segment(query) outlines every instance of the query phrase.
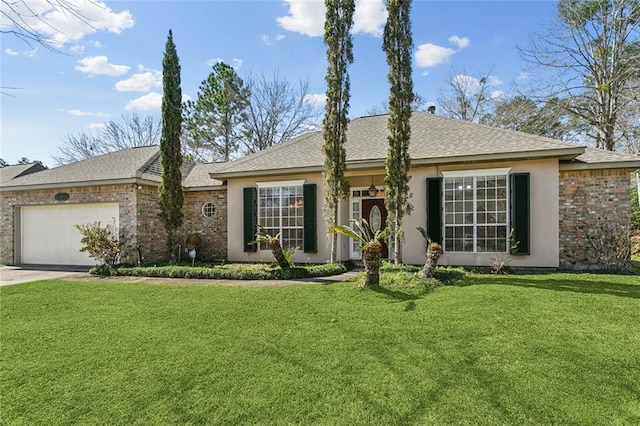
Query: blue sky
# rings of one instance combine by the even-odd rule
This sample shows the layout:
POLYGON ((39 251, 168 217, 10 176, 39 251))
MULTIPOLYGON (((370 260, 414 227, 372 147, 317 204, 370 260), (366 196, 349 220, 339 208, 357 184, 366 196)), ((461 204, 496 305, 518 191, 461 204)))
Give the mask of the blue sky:
MULTIPOLYGON (((312 95, 308 101, 322 102, 325 90, 326 50, 322 39, 324 2, 305 0, 221 1, 107 1, 91 4, 84 0, 74 0, 91 20, 91 26, 48 9, 45 0, 27 0, 30 6, 42 12, 49 25, 35 22, 47 36, 56 42, 61 54, 36 46, 30 46, 8 34, 1 34, 1 82, 6 94, 1 96, 1 136, 0 157, 12 164, 22 157, 40 160, 50 167, 55 165, 51 158, 67 135, 98 128, 106 122, 127 113, 159 114, 162 90, 161 83, 162 58, 168 30, 172 28, 182 70, 182 91, 185 96, 195 98, 200 82, 208 76, 214 61, 222 60, 235 67, 240 76, 278 73, 294 81, 308 80, 312 95)), ((509 93, 522 78, 525 67, 517 52, 517 46, 524 46, 535 32, 542 32, 554 19, 555 1, 426 1, 414 0, 412 10, 414 90, 432 105, 455 73, 477 77, 490 72, 494 94, 509 93)), ((381 47, 385 16, 383 0, 357 0, 354 28, 354 64, 350 67, 351 87, 351 117, 361 116, 388 97, 387 66, 381 47)))

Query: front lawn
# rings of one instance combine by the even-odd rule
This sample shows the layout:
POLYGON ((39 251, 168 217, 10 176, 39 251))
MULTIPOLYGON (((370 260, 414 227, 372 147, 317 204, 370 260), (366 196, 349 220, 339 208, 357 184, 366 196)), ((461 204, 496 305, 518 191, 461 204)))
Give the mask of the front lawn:
POLYGON ((328 424, 332 425, 479 424, 640 424, 640 277, 590 274, 513 275, 507 276, 469 274, 455 284, 421 294, 386 288, 361 291, 351 283, 282 287, 215 287, 49 281, 0 288, 2 337, 0 389, 2 424, 57 425, 78 424, 328 424))

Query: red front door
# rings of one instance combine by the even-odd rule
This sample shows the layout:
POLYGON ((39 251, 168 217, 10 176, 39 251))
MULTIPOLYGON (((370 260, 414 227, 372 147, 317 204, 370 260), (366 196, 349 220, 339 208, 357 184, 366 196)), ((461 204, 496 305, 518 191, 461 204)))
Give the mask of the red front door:
MULTIPOLYGON (((383 229, 386 227, 387 211, 385 206, 384 199, 365 199, 362 200, 362 217, 367 220, 374 232, 379 229, 383 229)), ((383 241, 382 258, 388 258, 388 248, 386 242, 383 241)))

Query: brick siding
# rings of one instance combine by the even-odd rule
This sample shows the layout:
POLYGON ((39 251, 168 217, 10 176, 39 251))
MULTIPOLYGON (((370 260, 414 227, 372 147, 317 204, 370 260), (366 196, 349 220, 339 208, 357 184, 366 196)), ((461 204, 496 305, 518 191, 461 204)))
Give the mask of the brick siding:
POLYGON ((593 267, 594 254, 587 238, 587 234, 591 228, 597 225, 597 220, 605 220, 622 230, 630 229, 630 169, 606 169, 604 170, 582 170, 560 171, 559 187, 559 242, 560 254, 559 263, 561 268, 574 269, 582 269, 593 267))
MULTIPOLYGON (((123 184, 86 187, 76 187, 4 192, 0 193, 0 263, 13 264, 15 259, 14 222, 15 208, 23 206, 99 203, 104 202, 117 202, 119 206, 119 225, 131 233, 133 246, 139 248, 140 254, 145 261, 152 261, 166 258, 166 235, 159 217, 159 203, 158 188, 154 186, 123 184), (61 202, 55 200, 55 194, 65 192, 69 194, 69 199, 61 202)), ((217 191, 185 192, 185 223, 178 233, 179 241, 183 241, 189 233, 198 233, 203 241, 203 247, 197 258, 203 260, 226 259, 227 255, 226 209, 226 189, 217 191), (213 218, 204 218, 199 211, 206 200, 214 203, 216 212, 213 218)), ((129 261, 137 261, 139 255, 135 251, 129 261)))

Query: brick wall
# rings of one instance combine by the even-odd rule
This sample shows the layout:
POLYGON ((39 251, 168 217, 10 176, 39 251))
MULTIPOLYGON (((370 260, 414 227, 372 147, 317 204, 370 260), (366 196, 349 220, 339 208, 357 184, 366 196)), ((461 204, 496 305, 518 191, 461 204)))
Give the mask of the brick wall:
MULTIPOLYGON (((14 214, 16 206, 113 202, 119 202, 119 224, 131 233, 133 246, 140 249, 140 254, 145 261, 166 259, 166 234, 159 216, 159 198, 157 186, 123 184, 86 187, 60 188, 23 191, 0 192, 0 262, 6 264, 14 264, 14 214), (59 192, 69 193, 69 200, 62 202, 56 201, 54 197, 59 192)), ((226 190, 217 191, 185 192, 184 208, 185 220, 183 227, 178 231, 178 240, 183 246, 187 235, 193 233, 198 233, 202 240, 202 247, 197 257, 202 260, 218 260, 227 258, 227 242, 226 219, 227 213, 226 190), (206 202, 213 202, 216 211, 212 218, 205 218, 201 213, 202 205, 206 202)), ((130 260, 134 262, 138 260, 138 253, 134 252, 130 260)), ((188 257, 183 251, 183 259, 188 257)))
POLYGON ((560 171, 559 187, 559 242, 560 254, 559 263, 561 268, 582 269, 593 266, 593 253, 586 234, 596 225, 598 220, 605 220, 620 229, 628 229, 630 224, 630 169, 612 169, 610 170, 580 170, 560 171))
POLYGON ((166 259, 166 234, 162 222, 159 217, 160 209, 160 200, 157 186, 151 186, 141 185, 137 191, 137 208, 136 212, 137 222, 137 242, 141 257, 144 262, 152 262, 158 260, 166 259))
POLYGON ((186 239, 189 234, 197 234, 200 238, 202 243, 202 247, 197 253, 197 259, 207 261, 227 259, 227 194, 226 190, 186 192, 184 192, 184 223, 178 234, 179 240, 183 247, 182 254, 182 258, 190 259, 184 249, 186 239), (202 205, 208 202, 212 203, 215 211, 212 217, 205 217, 202 213, 202 205))
POLYGON ((136 189, 130 185, 108 185, 93 187, 79 187, 46 189, 23 191, 10 191, 0 193, 0 262, 7 264, 13 264, 15 243, 14 216, 16 206, 53 205, 110 202, 119 202, 119 224, 130 230, 136 230, 136 189), (55 194, 62 192, 69 193, 69 199, 61 202, 55 200, 55 194))

